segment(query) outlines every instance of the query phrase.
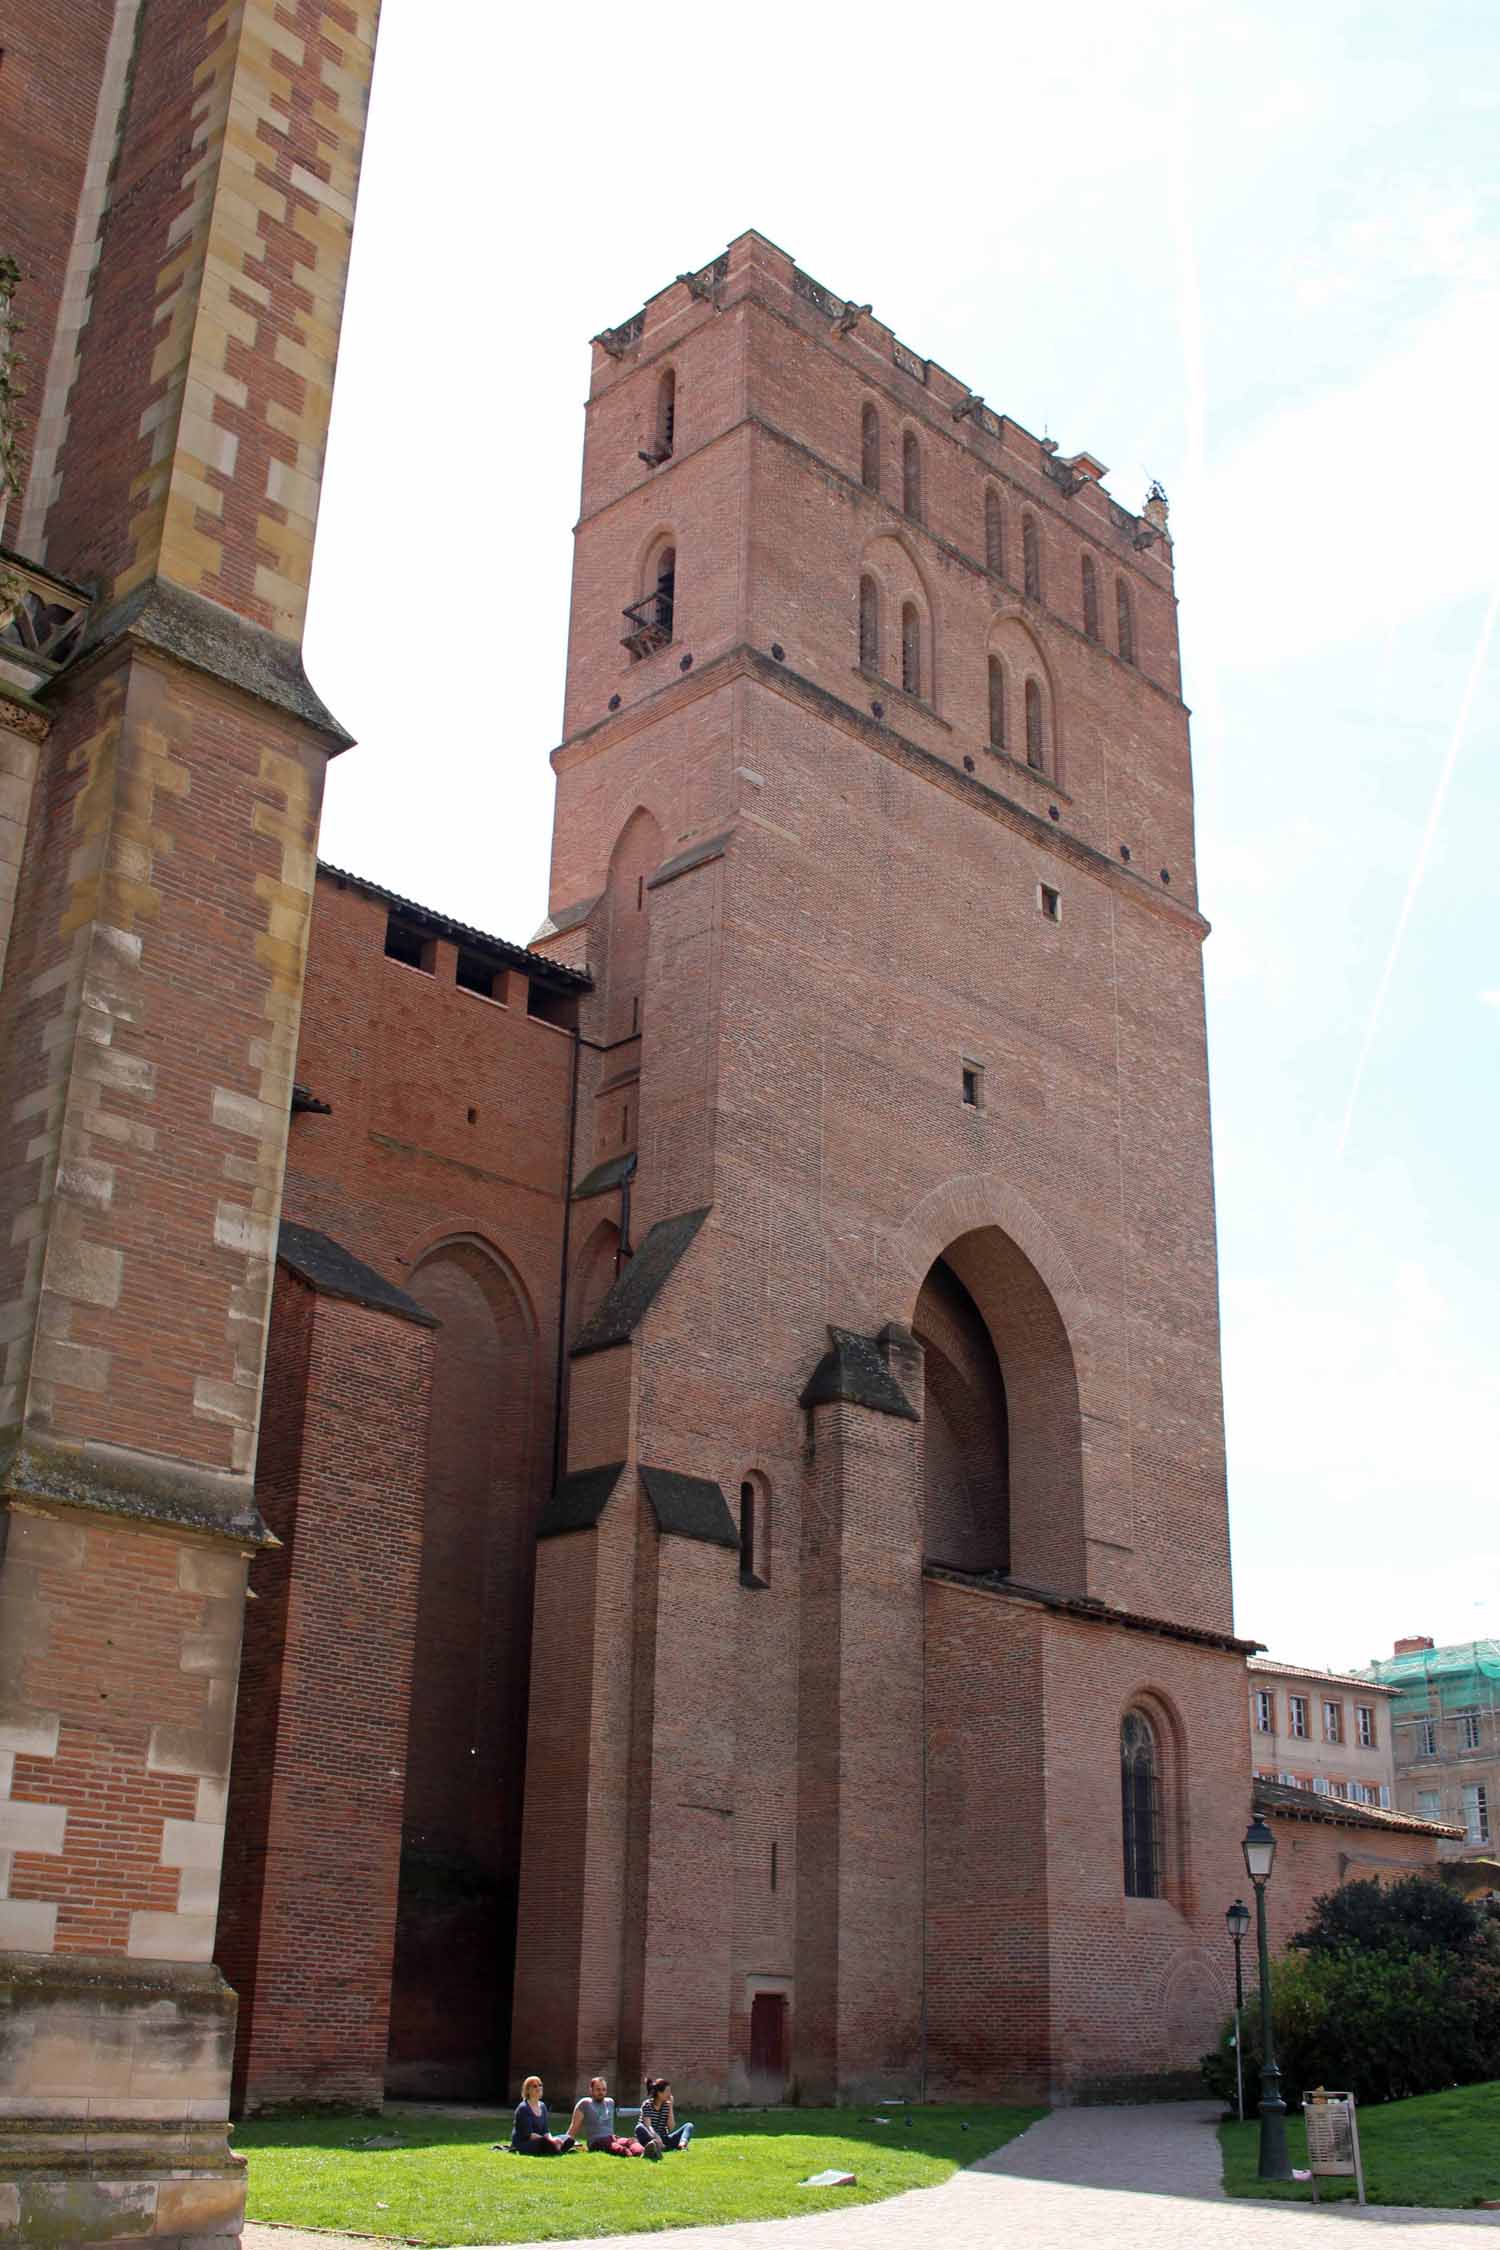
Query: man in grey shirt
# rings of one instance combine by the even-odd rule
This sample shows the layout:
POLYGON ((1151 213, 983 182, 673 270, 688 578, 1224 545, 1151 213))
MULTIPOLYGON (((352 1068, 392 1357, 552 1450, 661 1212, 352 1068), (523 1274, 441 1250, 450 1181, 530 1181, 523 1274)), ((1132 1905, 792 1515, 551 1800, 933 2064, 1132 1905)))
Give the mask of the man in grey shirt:
POLYGON ((616 2103, 607 2093, 607 2081, 601 2075, 590 2079, 588 2095, 577 2099, 569 2130, 574 2139, 582 2140, 589 2152, 628 2157, 651 2156, 659 2160, 661 2153, 660 2144, 653 2138, 649 2146, 643 2147, 639 2139, 622 2137, 616 2131, 616 2103))

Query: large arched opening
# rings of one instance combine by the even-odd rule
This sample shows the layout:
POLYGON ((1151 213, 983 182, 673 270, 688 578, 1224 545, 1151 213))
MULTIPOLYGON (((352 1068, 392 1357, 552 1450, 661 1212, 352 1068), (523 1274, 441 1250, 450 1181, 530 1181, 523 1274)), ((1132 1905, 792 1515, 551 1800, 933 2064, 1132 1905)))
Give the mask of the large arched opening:
POLYGON ((976 1574, 1001 1573, 1024 1583, 1072 1595, 1085 1593, 1081 1415, 1072 1349, 1058 1306, 1040 1274, 1011 1238, 994 1226, 977 1228, 951 1242, 926 1272, 913 1312, 912 1327, 924 1350, 924 1557, 929 1563, 976 1574))
POLYGON ((417 1627, 415 1639, 387 2082, 392 2093, 479 2098, 499 2091, 506 2070, 521 1829, 535 1515, 535 1325, 521 1285, 495 1251, 474 1238, 443 1242, 420 1261, 407 1286, 436 1318, 417 1627))

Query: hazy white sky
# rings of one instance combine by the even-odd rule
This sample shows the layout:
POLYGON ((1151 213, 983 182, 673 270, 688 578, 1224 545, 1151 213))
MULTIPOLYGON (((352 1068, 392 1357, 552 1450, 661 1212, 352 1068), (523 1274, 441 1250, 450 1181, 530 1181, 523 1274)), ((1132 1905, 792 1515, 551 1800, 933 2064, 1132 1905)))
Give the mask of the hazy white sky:
POLYGON ((1152 475, 1169 489, 1197 778, 1210 1023, 1238 1625, 1284 1655, 1341 1666, 1387 1652, 1395 1633, 1500 1634, 1500 1219, 1495 1191, 1500 984, 1494 865, 1500 818, 1499 450, 1493 433, 1500 354, 1500 25, 1491 0, 1198 6, 1062 0, 1045 10, 860 8, 522 10, 490 0, 385 0, 308 640, 314 681, 360 742, 332 771, 323 854, 501 934, 525 940, 543 911, 589 337, 753 225, 1026 425, 1112 463, 1111 490, 1135 507, 1152 475))

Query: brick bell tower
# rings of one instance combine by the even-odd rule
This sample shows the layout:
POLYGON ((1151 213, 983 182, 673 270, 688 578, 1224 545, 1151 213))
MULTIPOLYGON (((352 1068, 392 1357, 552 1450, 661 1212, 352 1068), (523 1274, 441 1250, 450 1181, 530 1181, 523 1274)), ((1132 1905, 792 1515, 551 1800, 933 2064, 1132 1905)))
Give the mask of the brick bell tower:
POLYGON ((1067 2092, 1168 2084, 1196 2062, 1222 2003, 1220 1906, 1236 1882, 1245 1804, 1243 1649, 1231 1632, 1207 1086, 1190 768, 1165 501, 1119 507, 1090 455, 1061 457, 752 232, 594 343, 546 950, 590 971, 570 1239, 571 1363, 564 1470, 540 1526, 512 2073, 540 2069, 561 2093, 603 2068, 623 2090, 656 2067, 702 2099, 1067 2092))

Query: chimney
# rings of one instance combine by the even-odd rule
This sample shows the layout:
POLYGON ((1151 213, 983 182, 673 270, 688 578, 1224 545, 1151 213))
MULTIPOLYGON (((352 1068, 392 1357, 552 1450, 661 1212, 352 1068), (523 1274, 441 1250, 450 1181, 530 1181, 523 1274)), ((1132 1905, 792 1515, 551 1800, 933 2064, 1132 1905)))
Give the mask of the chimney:
POLYGON ((1393 1653, 1396 1657, 1433 1649, 1435 1644, 1431 1636, 1414 1636, 1398 1639, 1394 1642, 1393 1653))

